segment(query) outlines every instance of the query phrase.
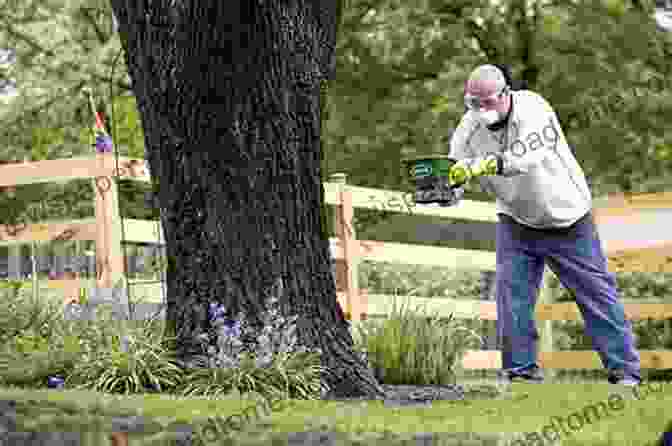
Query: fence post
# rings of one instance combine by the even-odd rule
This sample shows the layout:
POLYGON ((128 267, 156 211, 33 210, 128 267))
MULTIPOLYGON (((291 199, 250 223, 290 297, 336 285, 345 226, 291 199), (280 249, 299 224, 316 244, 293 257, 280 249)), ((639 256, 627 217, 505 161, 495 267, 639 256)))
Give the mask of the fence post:
POLYGON ((54 260, 51 269, 57 277, 61 277, 64 273, 65 259, 65 255, 64 251, 65 247, 65 242, 59 241, 55 242, 52 242, 54 260))
MULTIPOLYGON (((114 177, 106 175, 101 177, 96 177, 93 181, 95 200, 95 214, 97 226, 96 241, 96 288, 111 291, 120 280, 124 281, 124 258, 122 249, 121 222, 119 213, 117 184, 114 177)), ((123 317, 119 319, 120 338, 122 350, 126 350, 126 323, 123 317)), ((96 157, 101 168, 107 165, 113 159, 110 153, 97 153, 96 157)))
POLYGON ((13 244, 8 246, 8 279, 21 280, 22 276, 22 252, 20 244, 13 244))
MULTIPOLYGON (((486 271, 481 271, 481 299, 485 301, 496 301, 496 271, 486 271)), ((487 350, 498 350, 497 341, 497 322, 495 320, 494 329, 490 328, 485 330, 486 332, 486 336, 482 347, 487 350)))
POLYGON ((39 285, 38 275, 37 254, 38 256, 37 247, 37 243, 33 240, 30 245, 31 261, 31 271, 32 285, 33 289, 32 292, 34 301, 38 302, 40 298, 39 285))
POLYGON ((343 173, 337 173, 330 176, 330 182, 340 184, 340 206, 336 206, 335 219, 335 228, 336 236, 340 239, 343 249, 344 257, 342 261, 336 260, 336 279, 337 291, 342 290, 346 293, 346 303, 344 311, 351 321, 352 328, 361 321, 361 314, 366 312, 366 308, 361 305, 358 278, 359 251, 353 221, 352 192, 347 189, 347 175, 343 173))
MULTIPOLYGON (((97 227, 96 244, 96 263, 97 286, 103 288, 112 288, 119 279, 123 278, 124 268, 124 261, 121 243, 121 223, 119 214, 117 185, 112 175, 94 178, 95 208, 95 214, 97 227)), ((95 154, 101 167, 106 165, 106 158, 112 159, 110 154, 95 154)))
MULTIPOLYGON (((540 352, 553 352, 554 348, 552 330, 552 320, 549 320, 541 322, 540 337, 540 352)), ((550 286, 550 280, 552 276, 551 270, 545 265, 542 283, 540 289, 538 301, 543 304, 552 304, 553 300, 550 286)), ((556 375, 556 369, 544 369, 545 378, 553 380, 556 375)))

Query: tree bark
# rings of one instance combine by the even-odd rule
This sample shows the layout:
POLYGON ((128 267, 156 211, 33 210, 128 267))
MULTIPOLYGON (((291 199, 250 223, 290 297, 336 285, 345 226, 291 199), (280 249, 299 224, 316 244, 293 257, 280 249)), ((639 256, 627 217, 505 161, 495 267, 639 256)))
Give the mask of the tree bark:
POLYGON ((258 324, 258 316, 267 297, 277 295, 284 315, 298 314, 298 337, 303 346, 322 349, 322 365, 328 368, 322 379, 337 397, 382 395, 382 389, 367 366, 353 351, 353 341, 337 299, 331 269, 328 237, 321 224, 321 208, 324 198, 320 172, 320 83, 334 74, 337 0, 289 0, 285 1, 219 0, 151 1, 111 0, 143 124, 147 157, 157 193, 166 240, 168 321, 177 336, 176 353, 184 362, 201 352, 196 337, 208 328, 207 307, 212 300, 224 304, 232 317, 242 310, 258 324))

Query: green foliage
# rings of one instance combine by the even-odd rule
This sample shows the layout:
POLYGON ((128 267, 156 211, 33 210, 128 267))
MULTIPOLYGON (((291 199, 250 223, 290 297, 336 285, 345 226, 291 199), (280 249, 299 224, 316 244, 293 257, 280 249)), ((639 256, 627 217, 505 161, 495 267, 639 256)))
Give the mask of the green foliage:
POLYGON ((419 384, 423 385, 438 384, 454 384, 456 372, 461 370, 461 362, 466 350, 470 348, 478 348, 482 341, 481 337, 473 331, 463 326, 457 326, 451 318, 443 319, 436 315, 430 315, 417 309, 409 310, 402 305, 397 307, 396 295, 391 313, 384 321, 368 320, 358 326, 357 344, 359 349, 367 352, 370 364, 385 384, 419 384), (474 345, 474 339, 479 340, 474 345))
MULTIPOLYGON (((371 294, 377 294, 476 300, 480 298, 482 285, 479 271, 450 271, 440 268, 372 262, 363 262, 360 266, 360 283, 371 294)), ((629 300, 648 299, 666 302, 671 281, 668 273, 618 273, 616 278, 622 299, 629 300)), ((672 325, 669 320, 637 320, 632 322, 638 348, 644 350, 672 350, 672 325)), ((583 321, 554 321, 553 326, 554 347, 558 350, 593 350, 592 342, 585 332, 583 321)), ((467 319, 459 321, 463 328, 473 331, 482 337, 490 336, 494 333, 495 321, 476 319, 467 319)), ((574 302, 573 293, 561 286, 556 277, 552 275, 550 283, 553 302, 574 302)), ((577 370, 559 370, 558 377, 604 378, 602 370, 589 371, 577 370)), ((643 371, 647 379, 669 379, 669 369, 643 371)), ((388 328, 393 332, 398 328, 388 328)))
POLYGON ((23 341, 29 345, 31 336, 33 340, 48 337, 50 333, 50 327, 55 318, 53 305, 48 304, 34 300, 31 293, 22 290, 23 282, 19 281, 1 281, 0 286, 3 292, 0 301, 0 346, 7 345, 18 336, 25 336, 23 341))
POLYGON ((25 354, 29 354, 35 352, 44 351, 48 349, 49 343, 46 338, 35 333, 31 330, 15 337, 10 344, 18 353, 25 354))
MULTIPOLYGON (((102 99, 102 107, 110 124, 115 143, 120 155, 140 158, 144 158, 144 137, 134 96, 129 94, 131 90, 124 58, 118 58, 120 46, 117 36, 112 33, 110 4, 105 1, 56 1, 45 3, 22 0, 9 7, 0 7, 9 14, 6 21, 0 22, 0 41, 17 51, 17 63, 10 68, 19 88, 19 95, 5 105, 0 104, 0 138, 3 142, 0 152, 0 160, 25 159, 35 160, 65 158, 73 156, 93 155, 91 127, 94 121, 87 99, 82 93, 83 86, 91 87, 98 99, 102 99), (113 77, 111 90, 109 79, 113 77), (114 61, 118 65, 112 70, 114 61)), ((35 207, 50 207, 50 212, 43 213, 39 218, 81 218, 93 215, 93 193, 90 181, 33 185, 19 187, 12 198, 0 192, 0 210, 9 223, 37 221, 38 217, 30 210, 35 207)), ((122 215, 145 219, 152 213, 147 210, 142 197, 143 187, 136 184, 121 187, 122 215)))
MULTIPOLYGON (((616 282, 618 288, 622 299, 627 300, 647 299, 652 300, 665 300, 672 290, 672 273, 663 273, 623 272, 615 274, 616 282)), ((562 287, 557 278, 553 276, 550 284, 552 291, 554 301, 561 302, 567 302, 574 301, 574 295, 572 291, 562 287)))
POLYGON ((41 387, 45 385, 48 376, 65 372, 73 366, 79 347, 73 337, 59 333, 59 310, 53 302, 36 302, 30 293, 21 290, 22 281, 9 281, 1 284, 6 289, 0 305, 0 375, 2 382, 17 385, 25 385, 41 387))
MULTIPOLYGON (((104 305, 97 310, 95 320, 64 320, 61 305, 33 301, 29 293, 21 290, 23 281, 0 282, 5 289, 6 296, 0 301, 0 373, 2 384, 36 388, 45 387, 48 376, 64 376, 66 387, 118 394, 145 393, 178 393, 194 396, 257 392, 268 397, 302 398, 315 399, 320 395, 321 371, 319 356, 302 350, 287 352, 275 352, 271 361, 264 368, 258 365, 257 358, 243 355, 240 367, 234 369, 206 368, 185 371, 175 359, 173 345, 175 338, 166 337, 163 321, 155 319, 128 322, 129 349, 125 352, 120 349, 118 325, 112 315, 111 309, 104 305)), ((270 335, 275 339, 286 335, 277 331, 270 335)), ((285 334, 291 338, 293 333, 291 329, 285 334)))
POLYGON ((119 393, 123 394, 144 393, 148 391, 163 391, 176 388, 181 382, 183 374, 182 370, 174 360, 172 354, 163 347, 161 340, 154 337, 146 338, 146 333, 130 333, 128 337, 129 343, 129 348, 127 352, 121 351, 118 342, 113 343, 112 348, 90 351, 84 354, 68 376, 66 380, 66 385, 71 385, 79 389, 89 389, 107 393, 119 393))
POLYGON ((322 393, 321 373, 324 369, 320 364, 319 350, 311 351, 298 343, 296 316, 285 318, 280 310, 278 297, 273 296, 265 302, 266 310, 260 315, 262 327, 254 327, 242 312, 234 321, 224 317, 226 310, 220 304, 218 310, 212 310, 213 326, 212 332, 203 334, 202 339, 207 354, 196 358, 196 367, 191 368, 185 380, 186 385, 182 391, 186 395, 224 395, 233 391, 242 394, 253 392, 270 399, 302 398, 313 399, 318 398, 322 393), (216 338, 216 348, 210 342, 216 338))
MULTIPOLYGON (((666 302, 671 290, 670 273, 660 273, 622 272, 615 275, 621 299, 633 301, 642 300, 653 300, 659 302, 666 302)), ((672 349, 672 325, 669 320, 634 320, 632 324, 637 346, 640 350, 667 350, 672 349)), ((561 350, 593 350, 592 342, 585 332, 583 321, 559 321, 554 323, 554 339, 555 347, 561 350)), ((554 275, 551 282, 553 300, 557 302, 571 302, 575 301, 574 293, 562 287, 554 275)), ((670 373, 669 369, 656 369, 642 371, 648 380, 669 380, 670 373)))
POLYGON ((139 390, 138 384, 155 389, 165 389, 166 385, 175 386, 180 382, 173 379, 173 374, 182 372, 172 365, 161 338, 161 332, 153 321, 142 322, 131 336, 131 350, 126 354, 120 354, 118 331, 109 311, 99 310, 98 319, 93 321, 69 321, 64 319, 61 302, 35 302, 31 294, 21 290, 22 283, 17 280, 1 284, 8 289, 0 303, 0 374, 4 383, 35 387, 45 387, 48 376, 59 375, 67 378, 69 384, 106 391, 128 392, 139 390))
POLYGON ((278 354, 268 367, 259 367, 254 357, 250 353, 242 352, 239 366, 234 368, 215 367, 211 368, 199 367, 188 372, 184 380, 184 385, 181 390, 181 394, 185 396, 206 396, 214 398, 219 398, 233 393, 241 395, 255 393, 270 399, 287 398, 316 399, 320 393, 320 372, 319 357, 309 353, 278 354))
POLYGON ((362 288, 368 288, 370 293, 391 295, 395 294, 406 295, 412 295, 420 297, 442 297, 454 299, 478 299, 481 291, 480 276, 480 271, 465 270, 461 271, 452 271, 444 268, 413 265, 403 265, 386 262, 375 262, 363 261, 359 267, 359 278, 362 288))

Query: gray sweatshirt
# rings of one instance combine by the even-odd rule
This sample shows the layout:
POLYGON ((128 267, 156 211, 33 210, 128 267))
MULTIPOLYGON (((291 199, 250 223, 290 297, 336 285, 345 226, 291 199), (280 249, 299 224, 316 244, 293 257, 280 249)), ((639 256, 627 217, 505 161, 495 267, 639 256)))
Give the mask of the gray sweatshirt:
POLYGON ((562 228, 570 226, 592 209, 592 198, 584 173, 569 147, 554 111, 545 99, 538 94, 528 90, 512 91, 512 109, 507 126, 499 131, 490 131, 478 120, 473 112, 469 111, 463 116, 451 139, 449 156, 457 160, 471 161, 492 153, 500 154, 503 158, 503 175, 480 177, 482 188, 495 196, 497 212, 507 214, 518 222, 534 228, 562 228))

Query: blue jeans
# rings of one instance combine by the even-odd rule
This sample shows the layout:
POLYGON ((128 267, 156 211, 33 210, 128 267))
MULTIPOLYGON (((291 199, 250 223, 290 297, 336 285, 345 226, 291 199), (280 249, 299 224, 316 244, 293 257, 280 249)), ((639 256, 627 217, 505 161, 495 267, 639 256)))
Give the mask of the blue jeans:
POLYGON ((587 333, 606 370, 622 369, 628 375, 640 378, 640 358, 635 348, 631 322, 626 319, 623 305, 620 301, 615 278, 607 269, 607 262, 590 212, 568 229, 539 230, 519 224, 507 215, 500 214, 496 232, 496 247, 497 333, 502 353, 502 364, 505 371, 520 371, 537 364, 537 342, 539 337, 534 318, 534 310, 545 264, 555 273, 562 284, 575 293, 577 304, 583 317, 587 333))

